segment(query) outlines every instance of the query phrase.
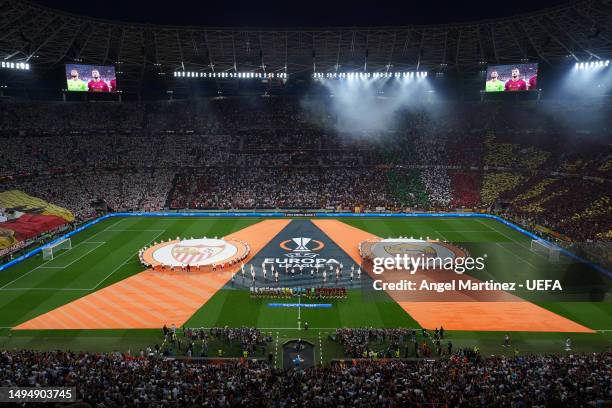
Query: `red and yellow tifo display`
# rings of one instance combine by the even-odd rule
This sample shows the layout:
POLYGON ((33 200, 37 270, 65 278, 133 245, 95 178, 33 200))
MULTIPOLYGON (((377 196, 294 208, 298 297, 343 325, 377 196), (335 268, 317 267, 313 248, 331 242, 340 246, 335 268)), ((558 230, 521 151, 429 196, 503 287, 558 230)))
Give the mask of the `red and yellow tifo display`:
POLYGON ((166 242, 156 243, 149 247, 142 249, 139 254, 141 262, 146 266, 158 270, 173 270, 186 268, 203 271, 213 269, 229 267, 244 260, 250 252, 250 247, 246 242, 233 238, 220 239, 216 238, 199 238, 181 239, 177 238, 166 242))

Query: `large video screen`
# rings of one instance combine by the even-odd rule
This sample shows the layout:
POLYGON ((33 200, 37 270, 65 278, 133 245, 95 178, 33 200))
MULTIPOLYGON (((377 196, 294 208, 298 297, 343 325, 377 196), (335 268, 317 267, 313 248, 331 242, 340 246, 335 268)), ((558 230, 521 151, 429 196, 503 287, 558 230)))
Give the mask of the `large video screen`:
POLYGON ((538 63, 528 63, 526 64, 498 65, 488 66, 486 75, 485 92, 503 92, 526 91, 532 91, 537 90, 538 63))
POLYGON ((115 67, 111 65, 68 64, 66 64, 65 70, 66 74, 67 90, 74 92, 118 92, 116 77, 115 67))

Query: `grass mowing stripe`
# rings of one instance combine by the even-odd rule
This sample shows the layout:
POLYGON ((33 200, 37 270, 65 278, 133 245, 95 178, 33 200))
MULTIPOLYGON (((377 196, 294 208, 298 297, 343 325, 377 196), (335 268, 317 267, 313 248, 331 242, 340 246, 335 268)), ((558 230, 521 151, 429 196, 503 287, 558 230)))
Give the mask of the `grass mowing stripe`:
MULTIPOLYGON (((119 265, 112 271, 103 279, 91 289, 92 291, 96 289, 119 269, 128 263, 134 255, 138 255, 138 251, 137 250, 134 254, 130 254, 130 255, 126 261, 125 261, 119 265)), ((147 246, 154 242, 161 234, 167 230, 168 229, 163 229, 165 230, 159 230, 160 232, 152 239, 144 246, 147 246)))

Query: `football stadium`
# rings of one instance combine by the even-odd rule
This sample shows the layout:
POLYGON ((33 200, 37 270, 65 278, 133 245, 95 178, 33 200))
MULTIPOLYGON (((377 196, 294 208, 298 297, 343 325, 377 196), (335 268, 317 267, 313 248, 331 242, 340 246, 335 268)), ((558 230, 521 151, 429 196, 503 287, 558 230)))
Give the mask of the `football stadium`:
POLYGON ((226 5, 183 4, 194 13, 144 9, 111 1, 104 11, 64 2, 0 0, 0 404, 76 406, 229 406, 612 407, 612 5, 611 1, 535 2, 524 10, 480 10, 476 7, 395 4, 393 10, 320 4, 306 10, 252 5, 233 11, 226 5), (316 10, 328 6, 324 18, 316 10))

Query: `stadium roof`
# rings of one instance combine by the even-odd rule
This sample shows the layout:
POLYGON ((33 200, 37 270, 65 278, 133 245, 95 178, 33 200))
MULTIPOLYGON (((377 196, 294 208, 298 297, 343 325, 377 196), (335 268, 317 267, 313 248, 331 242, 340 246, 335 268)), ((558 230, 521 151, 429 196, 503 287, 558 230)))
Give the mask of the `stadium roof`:
POLYGON ((569 58, 573 61, 606 58, 612 56, 612 5, 610 0, 590 0, 578 1, 536 12, 496 20, 440 25, 411 25, 399 27, 291 28, 213 28, 186 26, 164 26, 117 22, 80 16, 51 9, 24 0, 0 0, 0 58, 17 62, 29 62, 36 66, 49 68, 71 62, 118 64, 123 89, 137 86, 146 77, 160 76, 169 78, 176 70, 228 72, 240 71, 302 73, 364 70, 367 66, 368 71, 413 70, 473 72, 480 70, 483 63, 515 63, 523 61, 538 61, 552 65, 569 58))

